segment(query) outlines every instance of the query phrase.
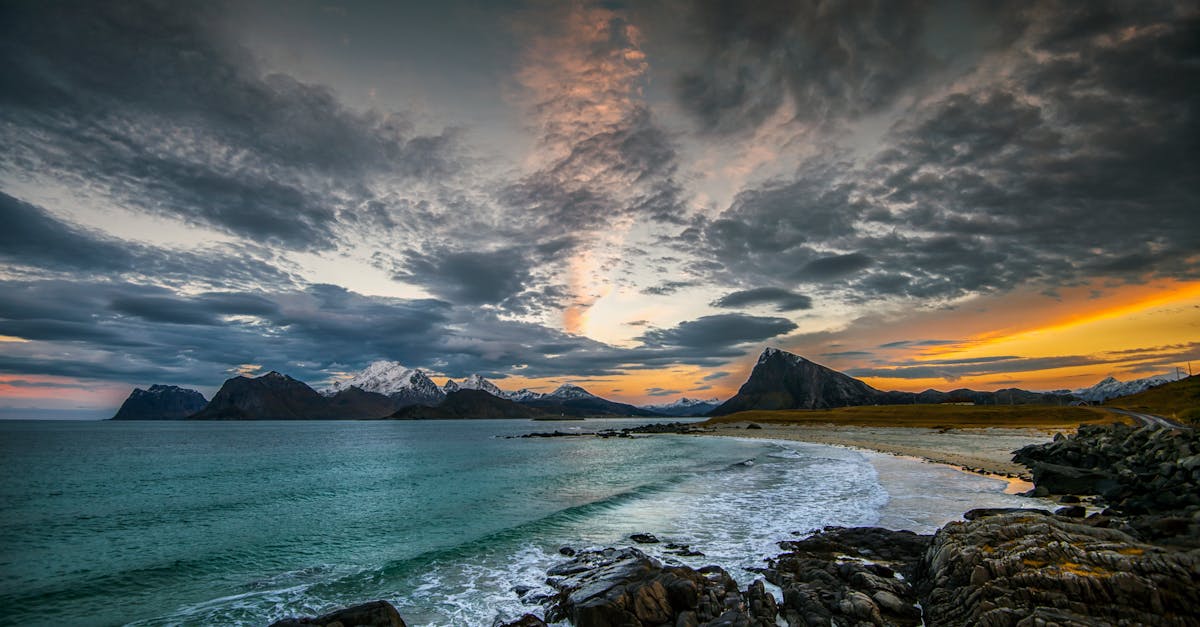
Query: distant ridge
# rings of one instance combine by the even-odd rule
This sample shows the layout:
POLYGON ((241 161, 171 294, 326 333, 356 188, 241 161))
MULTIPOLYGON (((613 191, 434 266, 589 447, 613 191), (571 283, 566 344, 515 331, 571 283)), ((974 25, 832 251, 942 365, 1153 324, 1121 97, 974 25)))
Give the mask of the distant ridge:
POLYGON ((749 377, 736 395, 708 414, 718 416, 749 410, 828 409, 848 406, 910 404, 931 404, 951 402, 966 402, 985 405, 994 404, 1065 404, 1077 399, 1071 394, 1033 392, 1017 389, 1004 389, 993 392, 959 389, 948 392, 929 390, 918 393, 895 391, 880 391, 860 380, 788 352, 769 347, 760 356, 749 377))
POLYGON ((546 412, 505 399, 483 390, 464 388, 447 393, 444 401, 435 406, 416 405, 404 407, 388 417, 396 420, 464 419, 535 418, 546 416, 546 412))
POLYGON ((671 403, 641 406, 644 409, 668 416, 682 417, 691 416, 704 416, 721 404, 720 400, 716 398, 705 400, 683 397, 671 403))
POLYGON ((657 417, 663 414, 630 405, 612 401, 596 396, 579 386, 571 384, 564 384, 550 394, 521 401, 524 405, 538 409, 551 414, 576 417, 602 417, 607 416, 628 417, 657 417))

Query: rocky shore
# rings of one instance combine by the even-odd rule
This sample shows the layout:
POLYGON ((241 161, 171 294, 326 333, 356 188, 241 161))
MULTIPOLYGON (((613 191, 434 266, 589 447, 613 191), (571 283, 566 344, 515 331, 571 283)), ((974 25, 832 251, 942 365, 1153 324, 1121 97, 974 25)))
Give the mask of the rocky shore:
MULTIPOLYGON (((580 627, 627 626, 720 627, 817 626, 992 626, 1200 625, 1200 550, 1196 541, 1200 507, 1200 436, 1194 431, 1113 426, 1081 428, 1077 434, 1018 450, 1016 460, 1031 467, 1037 495, 1059 495, 1065 506, 1055 513, 1032 509, 971 511, 929 536, 877 528, 828 528, 806 537, 779 543, 782 552, 752 571, 759 577, 742 590, 731 575, 716 565, 697 569, 651 557, 635 547, 562 552, 566 559, 546 572, 553 594, 539 595, 517 590, 531 612, 499 627, 527 627, 564 622, 580 627)), ((404 625, 400 618, 371 603, 365 622, 339 615, 281 621, 272 627, 307 625, 404 625)), ((637 542, 658 541, 646 533, 637 542)))
POLYGON ((566 432, 559 430, 548 432, 536 432, 506 437, 511 439, 516 438, 550 438, 573 437, 628 438, 637 435, 666 434, 686 435, 705 434, 713 433, 712 429, 697 426, 693 423, 673 422, 669 423, 656 423, 618 429, 608 429, 597 431, 574 431, 566 432))

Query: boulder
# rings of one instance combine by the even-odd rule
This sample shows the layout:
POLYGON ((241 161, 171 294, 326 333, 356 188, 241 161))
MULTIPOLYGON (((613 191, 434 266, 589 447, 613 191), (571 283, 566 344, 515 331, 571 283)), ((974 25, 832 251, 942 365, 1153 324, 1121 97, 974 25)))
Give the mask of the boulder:
POLYGON ((383 599, 335 611, 316 617, 287 618, 273 623, 269 627, 310 627, 314 626, 331 627, 406 627, 405 623, 394 606, 383 599))
POLYGON ((1044 487, 1051 495, 1072 494, 1108 494, 1118 489, 1120 485, 1117 476, 1105 471, 1068 466, 1046 462, 1037 462, 1032 465, 1033 481, 1039 487, 1044 487))
POLYGON ((877 528, 848 528, 831 527, 802 540, 779 543, 788 552, 768 561, 764 574, 768 580, 784 590, 784 602, 780 611, 789 625, 890 625, 912 627, 922 624, 917 594, 909 581, 932 537, 877 528))
POLYGON ((548 627, 546 623, 540 618, 532 614, 524 614, 518 619, 498 625, 498 627, 548 627))
POLYGON ((577 627, 687 625, 704 626, 774 627, 776 615, 772 597, 770 603, 761 584, 747 592, 749 601, 739 592, 736 582, 722 568, 710 566, 698 570, 681 566, 667 566, 634 548, 610 549, 596 551, 582 551, 572 560, 555 566, 548 571, 548 583, 558 591, 547 608, 546 620, 553 622, 568 621, 577 627))

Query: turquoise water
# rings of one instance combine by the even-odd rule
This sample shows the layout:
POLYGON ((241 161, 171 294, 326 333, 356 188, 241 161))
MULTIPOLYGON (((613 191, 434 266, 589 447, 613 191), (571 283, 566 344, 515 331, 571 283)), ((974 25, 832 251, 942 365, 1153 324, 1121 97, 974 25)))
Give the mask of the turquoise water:
MULTIPOLYGON (((643 419, 553 423, 506 420, 403 422, 251 422, 229 423, 0 422, 0 606, 13 624, 264 624, 288 614, 314 613, 375 598, 389 599, 413 625, 484 625, 528 611, 511 590, 515 585, 543 586, 545 568, 558 560, 557 548, 626 544, 629 533, 650 531, 665 539, 690 543, 708 555, 687 560, 688 564, 719 563, 747 582, 743 567, 760 563, 788 533, 832 525, 874 524, 890 516, 888 506, 909 484, 878 473, 870 455, 849 450, 794 443, 668 436, 627 439, 506 439, 496 436, 554 429, 591 429, 645 423, 643 419)), ((998 504, 997 482, 942 470, 945 490, 958 489, 971 503, 998 504)), ((917 526, 942 524, 922 510, 901 517, 917 526)))

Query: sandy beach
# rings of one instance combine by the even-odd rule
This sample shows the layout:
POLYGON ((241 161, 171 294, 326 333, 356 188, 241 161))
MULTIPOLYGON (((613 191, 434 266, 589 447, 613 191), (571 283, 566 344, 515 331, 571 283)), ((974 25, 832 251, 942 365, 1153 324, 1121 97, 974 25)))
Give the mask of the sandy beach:
POLYGON ((952 465, 977 472, 1029 480, 1029 469, 1011 461, 1013 451, 1028 444, 1041 443, 1051 439, 1056 432, 1070 433, 1074 430, 1035 428, 973 428, 967 429, 847 426, 830 424, 820 425, 794 425, 760 424, 760 429, 747 428, 748 421, 713 425, 713 435, 747 438, 780 439, 859 448, 892 454, 920 458, 932 462, 952 465))

